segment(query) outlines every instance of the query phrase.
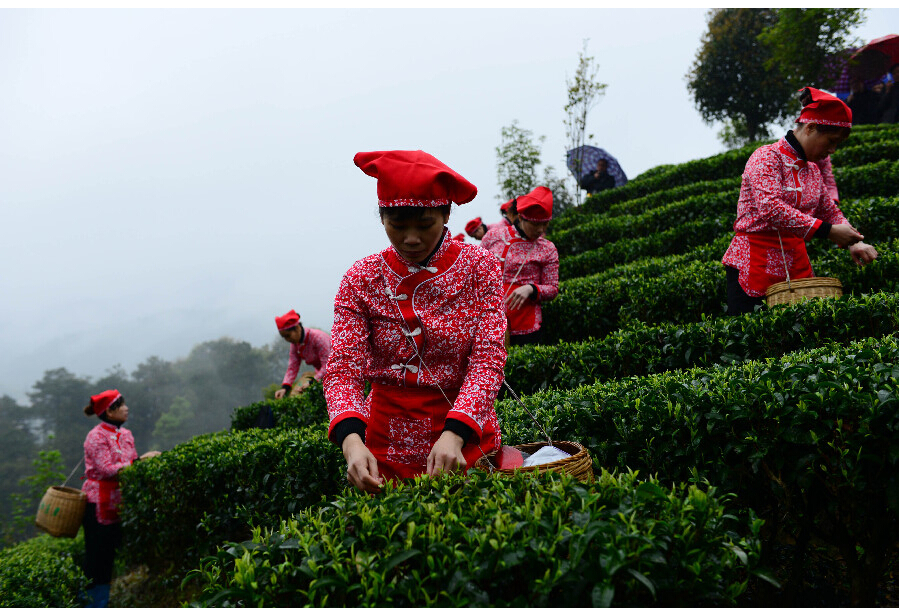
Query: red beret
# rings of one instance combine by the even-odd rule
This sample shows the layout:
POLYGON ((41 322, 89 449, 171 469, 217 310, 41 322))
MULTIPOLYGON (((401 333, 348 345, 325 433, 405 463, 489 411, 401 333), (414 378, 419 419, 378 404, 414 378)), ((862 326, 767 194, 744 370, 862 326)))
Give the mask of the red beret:
POLYGON ((457 241, 464 242, 465 238, 465 236, 463 233, 459 233, 455 235, 452 238, 457 241))
POLYGON ((482 217, 477 217, 467 222, 464 229, 466 233, 470 236, 474 236, 474 231, 483 224, 482 217))
POLYGON ((275 319, 278 330, 281 331, 288 329, 297 325, 300 321, 300 315, 293 309, 289 311, 289 312, 282 316, 276 316, 275 319))
POLYGON ((517 200, 513 198, 508 201, 499 207, 502 212, 505 212, 511 209, 512 204, 517 200))
POLYGON ((94 414, 99 415, 106 411, 108 408, 116 402, 122 399, 121 393, 117 390, 111 389, 90 397, 91 408, 94 414))
POLYGON ((800 123, 811 123, 852 128, 852 111, 843 101, 831 95, 812 87, 806 87, 812 101, 803 108, 799 117, 795 122, 800 123))
POLYGON ((553 198, 551 190, 542 186, 538 186, 528 194, 518 198, 517 209, 520 217, 526 221, 541 222, 549 221, 552 216, 553 198))
POLYGON ((358 152, 354 158, 354 162, 364 173, 377 179, 377 191, 380 207, 410 206, 417 207, 436 207, 454 202, 461 205, 474 199, 477 193, 477 188, 462 176, 431 155, 420 150, 414 151, 395 150, 388 151, 358 152))

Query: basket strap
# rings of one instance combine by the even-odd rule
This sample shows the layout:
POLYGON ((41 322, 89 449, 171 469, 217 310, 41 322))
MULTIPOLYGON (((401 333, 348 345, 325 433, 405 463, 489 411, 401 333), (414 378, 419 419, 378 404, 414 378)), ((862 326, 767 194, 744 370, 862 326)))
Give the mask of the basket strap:
POLYGON ((82 458, 69 475, 66 479, 63 485, 64 486, 68 485, 69 480, 75 473, 79 468, 84 461, 84 457, 82 457, 82 458))
POLYGON ((788 284, 788 288, 790 292, 793 292, 790 279, 789 270, 786 263, 785 254, 780 233, 778 228, 777 232, 781 250, 782 258, 786 275, 786 280, 788 284))
POLYGON ((504 378, 503 383, 512 396, 523 408, 533 420, 538 427, 543 433, 546 436, 549 446, 552 446, 552 441, 549 435, 544 428, 519 397, 504 378))

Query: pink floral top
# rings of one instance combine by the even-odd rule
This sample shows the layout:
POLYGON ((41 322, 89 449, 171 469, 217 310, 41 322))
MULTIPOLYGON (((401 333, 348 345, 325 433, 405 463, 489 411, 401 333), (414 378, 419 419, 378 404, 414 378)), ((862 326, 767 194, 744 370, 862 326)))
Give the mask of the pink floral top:
POLYGON ((87 501, 98 505, 97 514, 98 521, 103 524, 110 524, 118 521, 117 516, 110 516, 109 510, 114 511, 120 500, 120 493, 117 486, 117 478, 119 470, 131 464, 138 458, 132 433, 128 430, 105 422, 101 422, 88 433, 84 443, 85 463, 85 480, 81 490, 87 494, 87 501), (104 483, 108 486, 115 486, 106 492, 100 490, 104 483))
POLYGON ((832 164, 829 155, 823 159, 815 162, 819 169, 825 186, 832 200, 836 203, 839 201, 839 195, 832 168, 832 164))
POLYGON ((324 376, 331 350, 330 335, 318 329, 304 327, 305 334, 302 342, 298 344, 291 344, 289 354, 289 365, 282 381, 283 385, 293 384, 298 374, 301 362, 304 361, 316 369, 315 379, 321 380, 324 376))
MULTIPOLYGON (((762 146, 751 155, 744 170, 737 208, 737 218, 734 224, 735 235, 722 260, 724 264, 743 271, 749 267, 749 242, 746 233, 770 233, 780 231, 782 235, 792 235, 806 240, 812 237, 823 221, 832 224, 846 223, 846 219, 829 194, 817 165, 800 159, 797 153, 784 138, 773 144, 762 146)), ((779 259, 780 251, 771 253, 772 259, 779 259)), ((765 293, 752 293, 748 295, 761 296, 765 293)))
MULTIPOLYGON (((537 288, 537 302, 551 301, 558 295, 559 283, 559 258, 557 250, 553 243, 541 236, 535 241, 516 242, 509 245, 512 240, 522 236, 514 226, 509 225, 488 232, 482 240, 481 245, 497 257, 503 265, 503 283, 520 285, 531 284, 537 288)), ((536 326, 532 331, 538 330, 542 323, 542 310, 538 304, 536 312, 536 326)))
POLYGON ((503 218, 498 222, 490 224, 485 224, 488 232, 496 228, 504 228, 512 225, 507 219, 503 218))
POLYGON ((478 438, 487 422, 498 428, 493 404, 501 384, 506 356, 504 337, 506 322, 502 307, 502 285, 499 265, 493 256, 479 247, 453 240, 445 229, 443 240, 424 267, 407 261, 392 247, 358 261, 344 274, 335 301, 332 347, 324 382, 330 420, 329 435, 340 421, 354 416, 368 423, 370 411, 368 399, 362 399, 365 380, 400 387, 426 387, 459 390, 446 419, 456 419, 473 429, 478 438))

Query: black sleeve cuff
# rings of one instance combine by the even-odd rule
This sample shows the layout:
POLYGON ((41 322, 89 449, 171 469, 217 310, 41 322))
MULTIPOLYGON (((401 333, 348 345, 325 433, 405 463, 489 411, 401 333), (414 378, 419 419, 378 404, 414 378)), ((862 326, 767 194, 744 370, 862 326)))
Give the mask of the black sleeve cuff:
POLYGON ((533 291, 529 297, 529 299, 534 300, 536 300, 539 293, 539 290, 536 285, 535 285, 531 283, 530 286, 533 287, 533 291))
POLYGON ((283 389, 289 390, 292 388, 292 384, 288 383, 285 383, 281 385, 283 389))
POLYGON ((447 419, 445 422, 444 431, 450 431, 456 434, 462 438, 464 443, 468 443, 469 440, 474 433, 474 430, 464 423, 455 419, 447 419))
POLYGON ((832 228, 832 224, 822 221, 822 223, 814 234, 812 238, 818 238, 827 239, 832 228))
POLYGON ((334 443, 341 449, 344 441, 348 436, 355 433, 359 435, 364 444, 365 436, 366 424, 362 419, 350 417, 343 420, 336 425, 331 433, 334 443))

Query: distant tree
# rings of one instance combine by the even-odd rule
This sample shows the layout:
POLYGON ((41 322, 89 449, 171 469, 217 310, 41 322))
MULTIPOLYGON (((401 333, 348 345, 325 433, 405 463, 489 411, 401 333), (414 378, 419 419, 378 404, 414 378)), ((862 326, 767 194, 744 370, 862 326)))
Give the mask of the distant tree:
MULTIPOLYGON (((578 60, 578 66, 573 77, 566 78, 567 96, 567 102, 564 108, 566 117, 564 121, 569 151, 584 146, 594 135, 587 133, 587 122, 590 111, 598 104, 600 97, 604 95, 608 85, 597 80, 599 67, 594 58, 587 56, 588 39, 585 39, 578 60)), ((583 159, 578 155, 575 159, 575 173, 579 174, 583 164, 583 159)), ((581 204, 581 190, 576 183, 574 188, 576 205, 581 204)))
POLYGON ((158 418, 152 433, 153 437, 152 449, 165 450, 170 449, 179 443, 188 440, 192 435, 189 430, 195 415, 194 409, 189 400, 179 396, 174 399, 169 409, 158 418))
POLYGON ((528 193, 537 185, 537 167, 541 161, 541 145, 546 136, 540 136, 535 139, 532 131, 520 127, 517 120, 513 120, 512 124, 501 129, 501 144, 496 147, 497 161, 497 173, 501 194, 496 197, 503 201, 528 193))
MULTIPOLYGON (((192 434, 206 433, 229 428, 231 411, 235 408, 260 400, 262 389, 270 383, 272 378, 277 372, 267 351, 263 349, 254 349, 249 343, 228 338, 205 342, 194 347, 186 359, 176 363, 175 368, 185 384, 185 390, 179 393, 194 405, 195 416, 188 425, 192 434)), ((279 370, 283 375, 283 366, 279 370)))
POLYGON ((542 184, 551 190, 553 194, 553 218, 558 217, 567 209, 575 206, 575 202, 574 197, 568 188, 565 177, 556 176, 555 169, 551 166, 545 166, 542 184))
POLYGON ((168 410, 175 398, 185 390, 184 384, 176 372, 174 364, 154 356, 139 364, 130 377, 130 382, 128 386, 127 401, 134 406, 129 413, 129 421, 128 426, 134 435, 137 448, 140 452, 150 449, 153 442, 153 431, 158 419, 168 410))
POLYGON ((65 466, 73 466, 83 457, 83 444, 86 434, 98 422, 95 417, 87 418, 83 411, 94 391, 94 386, 88 378, 79 378, 63 367, 44 372, 44 377, 33 385, 33 391, 28 394, 32 402, 33 415, 42 421, 42 431, 45 435, 52 434, 52 438, 48 437, 43 447, 60 451, 65 466))
POLYGON ((781 75, 793 91, 809 85, 824 89, 831 88, 839 76, 840 58, 845 60, 848 48, 861 46, 862 42, 850 35, 850 31, 865 22, 865 8, 782 8, 776 10, 776 21, 759 35, 759 39, 767 48, 770 55, 766 61, 766 66, 781 75))
POLYGON ((31 537, 35 535, 34 520, 40 500, 49 487, 55 485, 61 485, 66 479, 68 472, 63 464, 61 454, 56 450, 40 451, 33 461, 29 474, 19 480, 18 484, 22 490, 11 495, 12 511, 10 519, 5 522, 3 533, 3 542, 11 544, 31 537))
POLYGON ((766 67, 772 56, 770 49, 759 41, 759 35, 777 23, 777 12, 772 9, 726 8, 710 10, 708 14, 708 30, 703 36, 701 45, 690 71, 686 76, 687 86, 704 122, 726 121, 730 128, 722 133, 722 139, 733 147, 768 137, 770 125, 787 117, 796 110, 795 89, 778 70, 766 67))
POLYGON ((32 462, 38 451, 35 438, 29 429, 30 409, 19 405, 11 396, 3 395, 0 399, 0 417, 4 422, 0 427, 0 447, 4 455, 0 462, 0 546, 23 540, 13 525, 13 495, 18 493, 20 486, 19 481, 33 471, 32 462))

